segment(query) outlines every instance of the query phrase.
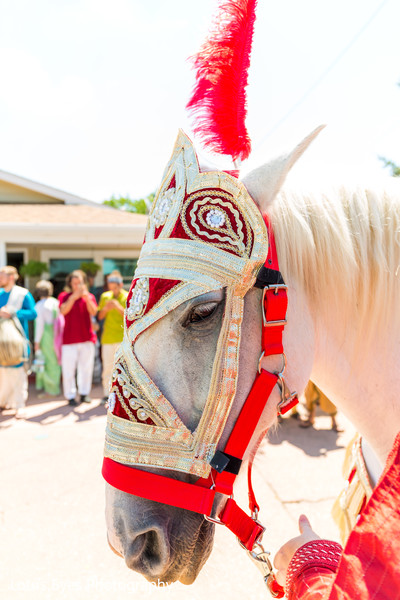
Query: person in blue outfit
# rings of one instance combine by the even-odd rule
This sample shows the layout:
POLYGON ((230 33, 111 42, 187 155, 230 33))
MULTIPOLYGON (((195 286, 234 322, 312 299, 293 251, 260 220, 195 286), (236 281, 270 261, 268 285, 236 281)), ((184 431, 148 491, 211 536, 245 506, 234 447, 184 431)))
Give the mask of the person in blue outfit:
MULTIPOLYGON (((27 289, 17 285, 18 273, 15 267, 9 266, 5 266, 0 269, 0 319, 9 319, 13 318, 17 328, 24 332, 27 339, 29 334, 28 327, 28 322, 35 319, 37 315, 34 298, 27 289)), ((16 417, 23 417, 28 394, 28 382, 27 373, 21 360, 22 356, 13 364, 0 364, 0 408, 8 408, 16 410, 16 417)))

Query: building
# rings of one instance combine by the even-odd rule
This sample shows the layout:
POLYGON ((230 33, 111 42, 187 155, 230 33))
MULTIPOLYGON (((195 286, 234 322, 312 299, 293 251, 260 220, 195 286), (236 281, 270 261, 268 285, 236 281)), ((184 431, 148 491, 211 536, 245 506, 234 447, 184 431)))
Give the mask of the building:
MULTIPOLYGON (((132 278, 144 236, 147 219, 145 215, 129 213, 100 205, 59 190, 0 170, 0 267, 9 264, 18 267, 30 260, 36 260, 48 264, 48 277, 54 283, 56 292, 61 290, 65 282, 65 276, 73 270, 79 268, 82 262, 95 262, 101 266, 101 271, 96 275, 95 286, 103 286, 104 276, 115 269, 120 270, 128 287, 132 278)), ((33 282, 25 277, 24 286, 32 287, 33 282)))

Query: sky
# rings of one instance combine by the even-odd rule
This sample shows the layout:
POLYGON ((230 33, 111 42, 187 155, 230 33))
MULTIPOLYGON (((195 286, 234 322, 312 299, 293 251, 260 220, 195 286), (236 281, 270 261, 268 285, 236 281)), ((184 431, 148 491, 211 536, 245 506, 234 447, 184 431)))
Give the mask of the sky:
MULTIPOLYGON (((0 169, 52 186, 97 202, 120 195, 137 199, 156 190, 180 126, 191 136, 190 123, 184 109, 195 79, 187 59, 198 50, 208 31, 217 0, 34 0, 0 0, 0 169)), ((390 176, 377 157, 382 155, 400 164, 400 6, 398 0, 259 0, 249 80, 247 124, 254 150, 242 168, 242 174, 289 150, 319 124, 328 125, 288 176, 290 185, 310 186, 352 180, 361 184, 390 176)), ((212 161, 199 149, 202 160, 212 161)), ((232 165, 216 163, 224 169, 232 165)))

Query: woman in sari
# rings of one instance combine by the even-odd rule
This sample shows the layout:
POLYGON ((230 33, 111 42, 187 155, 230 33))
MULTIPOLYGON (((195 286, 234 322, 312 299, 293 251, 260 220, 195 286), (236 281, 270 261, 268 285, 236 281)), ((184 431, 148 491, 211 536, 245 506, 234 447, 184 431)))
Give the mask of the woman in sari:
POLYGON ((37 317, 35 324, 35 347, 36 359, 41 354, 44 362, 43 367, 36 372, 36 389, 41 390, 50 395, 60 395, 60 389, 61 365, 59 365, 54 346, 54 323, 59 314, 58 301, 52 296, 53 292, 53 286, 50 281, 42 280, 36 286, 36 292, 39 299, 36 305, 37 317))

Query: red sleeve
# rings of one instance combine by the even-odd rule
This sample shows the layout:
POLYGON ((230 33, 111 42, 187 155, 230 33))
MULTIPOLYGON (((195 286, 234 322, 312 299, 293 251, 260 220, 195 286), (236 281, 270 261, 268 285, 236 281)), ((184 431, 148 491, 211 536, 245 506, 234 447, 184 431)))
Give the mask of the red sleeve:
POLYGON ((67 295, 68 297, 68 292, 61 292, 58 297, 59 305, 60 306, 65 302, 67 295))
POLYGON ((95 296, 93 294, 89 293, 88 295, 90 299, 96 306, 97 308, 97 302, 95 296))
POLYGON ((303 545, 298 549, 290 562, 287 574, 286 587, 286 593, 288 600, 323 600, 328 598, 336 573, 342 553, 342 547, 338 543, 326 540, 316 540, 303 545))
POLYGON ((303 545, 294 555, 289 565, 287 577, 286 591, 288 600, 400 600, 400 564, 398 559, 400 552, 400 433, 398 435, 380 480, 350 535, 342 556, 340 546, 333 542, 319 540, 303 545))

